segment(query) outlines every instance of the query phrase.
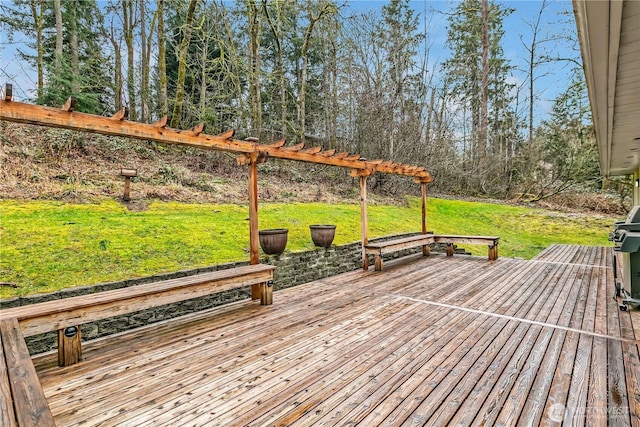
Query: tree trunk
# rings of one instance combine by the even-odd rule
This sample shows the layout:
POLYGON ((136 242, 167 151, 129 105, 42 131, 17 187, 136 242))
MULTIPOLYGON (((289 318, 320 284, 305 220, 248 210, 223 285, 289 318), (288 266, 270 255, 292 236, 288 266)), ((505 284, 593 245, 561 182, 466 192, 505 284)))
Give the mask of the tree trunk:
POLYGON ((56 73, 61 73, 61 66, 63 51, 63 24, 62 17, 61 0, 54 0, 54 9, 55 17, 56 33, 55 56, 55 65, 56 73))
MULTIPOLYGON (((481 11, 482 33, 482 53, 481 76, 481 110, 479 140, 479 165, 483 169, 486 159, 487 142, 488 132, 488 95, 489 65, 488 61, 489 51, 489 33, 488 0, 482 0, 481 11)), ((481 170, 481 174, 485 171, 481 170)))
POLYGON ((204 114, 206 106, 207 80, 207 65, 208 49, 208 45, 207 40, 203 40, 203 44, 201 58, 201 78, 200 97, 199 114, 201 118, 204 114))
MULTIPOLYGON (((277 53, 277 72, 279 79, 280 105, 281 138, 285 138, 287 129, 286 122, 287 113, 286 98, 286 82, 284 70, 283 51, 282 47, 281 32, 279 24, 281 23, 280 9, 278 9, 278 14, 277 19, 278 25, 277 28, 269 13, 267 5, 267 0, 262 0, 262 4, 264 13, 276 43, 277 53)), ((273 2, 273 6, 279 8, 279 2, 273 2)))
POLYGON ((129 118, 134 121, 137 120, 136 106, 137 104, 135 88, 135 74, 134 51, 134 45, 133 41, 134 29, 133 0, 122 0, 123 16, 123 29, 125 40, 127 47, 127 82, 129 102, 129 118))
POLYGON ((115 30, 112 22, 111 28, 111 32, 109 36, 111 42, 114 50, 114 72, 113 89, 115 97, 114 102, 116 112, 123 108, 122 95, 123 84, 122 77, 122 55, 120 43, 116 40, 115 35, 115 30))
POLYGON ((245 97, 243 90, 243 82, 240 80, 242 59, 238 52, 236 45, 234 42, 235 38, 234 32, 230 24, 230 22, 224 2, 221 1, 220 4, 213 2, 217 10, 218 6, 225 33, 224 37, 220 37, 219 44, 228 50, 227 57, 223 62, 230 80, 232 82, 237 104, 236 113, 239 128, 244 129, 246 121, 245 97))
POLYGON ((546 0, 542 0, 541 4, 535 24, 530 24, 533 32, 531 45, 528 49, 529 53, 529 101, 528 134, 528 141, 530 145, 533 139, 534 125, 533 126, 534 103, 534 88, 535 78, 534 74, 536 63, 536 53, 538 42, 538 34, 541 18, 546 5, 546 0))
POLYGON ((34 25, 36 32, 37 63, 37 103, 41 102, 43 94, 44 84, 44 58, 43 35, 44 22, 43 15, 43 3, 39 0, 31 0, 30 5, 34 21, 34 25))
POLYGON ((249 80, 249 96, 250 110, 251 132, 254 136, 260 137, 261 125, 261 105, 260 74, 260 60, 259 56, 260 38, 260 25, 258 17, 258 9, 254 0, 250 0, 246 2, 249 25, 248 29, 250 42, 249 61, 250 61, 249 80))
POLYGON ((145 92, 144 108, 146 108, 146 122, 148 123, 151 119, 151 107, 152 103, 151 100, 150 77, 151 52, 152 48, 153 33, 156 26, 157 16, 157 12, 153 14, 151 25, 150 25, 148 37, 146 39, 146 61, 147 67, 143 71, 143 85, 145 92))
POLYGON ((146 15, 145 4, 147 0, 139 0, 140 24, 141 61, 141 120, 147 124, 149 120, 149 62, 147 50, 146 15))
POLYGON ((300 85, 298 97, 298 119, 300 142, 305 142, 306 124, 306 93, 308 64, 308 50, 314 27, 317 22, 326 14, 330 12, 331 8, 331 4, 327 3, 323 5, 322 10, 315 17, 309 8, 308 15, 309 25, 305 33, 301 50, 302 67, 300 74, 300 85))
POLYGON ((180 45, 178 55, 178 73, 176 85, 176 97, 171 122, 171 127, 177 128, 181 120, 184 100, 185 89, 184 87, 186 75, 186 66, 188 50, 190 43, 193 27, 192 27, 198 0, 190 0, 189 3, 184 27, 183 38, 180 45))
POLYGON ((157 0, 157 27, 158 49, 158 62, 159 86, 159 105, 160 109, 159 116, 162 117, 168 114, 167 76, 166 73, 166 55, 164 19, 164 0, 157 0))
POLYGON ((431 145, 432 126, 432 122, 434 114, 435 100, 435 95, 436 91, 435 88, 431 88, 431 94, 429 103, 427 107, 427 113, 425 128, 425 141, 428 147, 431 145))
POLYGON ((79 49, 78 42, 78 28, 77 9, 78 5, 74 4, 76 2, 69 2, 71 6, 69 12, 70 16, 69 23, 69 44, 71 63, 72 78, 71 81, 71 90, 74 95, 77 95, 80 91, 79 49))

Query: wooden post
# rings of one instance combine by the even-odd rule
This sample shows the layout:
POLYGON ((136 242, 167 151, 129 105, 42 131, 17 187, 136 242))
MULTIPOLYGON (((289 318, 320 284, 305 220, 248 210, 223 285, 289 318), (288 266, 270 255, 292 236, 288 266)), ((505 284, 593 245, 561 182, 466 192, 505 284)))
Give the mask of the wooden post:
POLYGON ((359 177, 360 187, 361 222, 362 244, 362 260, 363 270, 368 270, 369 264, 365 248, 368 243, 368 227, 367 204, 367 193, 366 184, 368 176, 373 174, 373 170, 352 170, 351 175, 355 177, 359 177))
POLYGON ((368 271, 368 257, 365 250, 365 246, 368 244, 368 226, 367 203, 367 189, 366 185, 367 180, 367 176, 360 176, 361 204, 361 221, 362 243, 362 249, 363 269, 368 271))
POLYGON ((58 330, 58 364, 62 367, 72 365, 79 362, 82 358, 81 337, 81 328, 74 326, 73 326, 58 330))
POLYGON ((496 245, 489 245, 488 250, 488 259, 491 261, 497 260, 498 258, 498 244, 494 244, 496 245))
MULTIPOLYGON (((265 162, 268 158, 265 154, 254 152, 256 153, 245 154, 238 156, 237 161, 238 165, 248 165, 249 216, 250 230, 250 265, 259 264, 259 238, 258 205, 258 193, 257 170, 257 164, 265 162)), ((264 293, 262 289, 264 285, 258 284, 252 286, 251 290, 252 300, 261 300, 263 304, 271 304, 271 298, 261 297, 264 293)))
MULTIPOLYGON (((422 234, 428 234, 427 227, 427 189, 426 184, 432 182, 432 178, 430 177, 421 177, 414 179, 414 183, 419 183, 421 186, 421 197, 422 211, 421 218, 422 230, 422 234)), ((428 245, 423 245, 423 256, 430 256, 430 249, 428 245)))
POLYGON ((261 305, 271 305, 273 302, 273 281, 269 281, 258 285, 260 288, 260 295, 261 305))
POLYGON ((421 218, 422 226, 422 234, 427 234, 426 212, 426 196, 427 198, 426 184, 425 182, 421 182, 421 190, 422 210, 422 214, 421 218))
POLYGON ((123 200, 127 202, 130 201, 130 186, 131 178, 127 176, 126 178, 125 176, 125 184, 124 189, 123 200))
POLYGON ((447 243, 446 246, 446 256, 453 256, 454 254, 454 244, 452 243, 447 243))
MULTIPOLYGON (((422 234, 427 234, 427 216, 426 212, 427 206, 426 208, 427 196, 427 190, 426 188, 427 182, 421 180, 421 189, 422 211, 421 217, 422 229, 422 234)), ((423 256, 430 256, 430 248, 427 244, 422 247, 423 256)))
POLYGON ((124 202, 130 202, 130 191, 131 177, 137 176, 137 169, 133 168, 121 168, 120 175, 125 177, 125 182, 123 198, 124 202))
MULTIPOLYGON (((250 265, 259 264, 259 240, 258 205, 257 165, 256 159, 252 155, 249 165, 248 181, 249 203, 250 242, 250 265)), ((252 285, 251 290, 252 300, 256 300, 261 298, 261 284, 256 285, 252 285)))
POLYGON ((257 174, 257 164, 253 159, 249 164, 248 182, 249 202, 249 214, 250 236, 250 264, 259 264, 259 249, 258 220, 258 197, 257 174))

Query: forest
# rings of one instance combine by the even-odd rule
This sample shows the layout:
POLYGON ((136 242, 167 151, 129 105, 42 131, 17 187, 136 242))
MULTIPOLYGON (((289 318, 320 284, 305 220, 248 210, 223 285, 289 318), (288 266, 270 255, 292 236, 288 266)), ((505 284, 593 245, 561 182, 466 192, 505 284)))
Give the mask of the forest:
MULTIPOLYGON (((244 0, 8 0, 0 4, 2 37, 34 74, 34 90, 23 90, 30 102, 60 107, 70 95, 76 95, 78 111, 108 115, 128 106, 130 120, 151 123, 167 114, 171 128, 187 128, 203 122, 209 134, 235 128, 240 138, 253 137, 266 144, 283 137, 291 144, 303 142, 360 154, 367 158, 382 158, 425 166, 436 179, 431 186, 436 192, 536 202, 563 193, 596 192, 622 184, 600 178, 594 132, 571 11, 553 16, 546 0, 535 2, 537 12, 507 29, 505 21, 521 3, 471 0, 447 3, 392 0, 368 9, 365 2, 341 2, 326 0, 244 0), (434 19, 446 20, 446 56, 433 60, 430 50, 436 37, 429 24, 434 19), (556 94, 542 116, 536 105, 545 99, 551 66, 561 70, 569 78, 552 81, 556 94), (506 56, 504 46, 506 39, 518 41, 520 60, 506 56), (549 26, 549 17, 564 24, 549 26)), ((409 185, 387 176, 377 176, 374 185, 383 189, 409 185)), ((16 77, 5 71, 4 79, 16 77)))

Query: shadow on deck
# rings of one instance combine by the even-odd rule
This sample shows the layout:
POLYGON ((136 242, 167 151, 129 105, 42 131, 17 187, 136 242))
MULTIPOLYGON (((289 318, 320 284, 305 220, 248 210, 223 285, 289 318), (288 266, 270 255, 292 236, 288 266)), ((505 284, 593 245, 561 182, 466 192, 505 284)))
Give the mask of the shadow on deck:
POLYGON ((639 351, 629 312, 619 312, 615 298, 610 248, 555 245, 529 261, 503 258, 493 262, 477 257, 412 257, 388 264, 385 272, 352 272, 277 292, 274 306, 260 306, 250 302, 237 303, 87 343, 83 363, 60 369, 49 355, 33 360, 57 425, 304 425, 524 425, 557 424, 640 425, 640 372, 639 351))

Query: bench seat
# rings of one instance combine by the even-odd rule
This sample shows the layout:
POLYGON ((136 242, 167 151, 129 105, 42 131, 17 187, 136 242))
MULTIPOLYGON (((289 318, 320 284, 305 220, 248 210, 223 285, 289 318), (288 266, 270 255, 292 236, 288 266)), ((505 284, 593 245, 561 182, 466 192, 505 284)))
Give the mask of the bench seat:
POLYGON ((4 426, 35 427, 46 427, 55 426, 53 418, 19 325, 16 318, 0 320, 0 425, 4 426))
POLYGON ((498 257, 498 250, 499 236, 474 236, 433 234, 429 233, 382 242, 370 243, 365 246, 365 253, 368 255, 373 255, 375 260, 375 271, 383 271, 383 262, 382 255, 419 246, 423 246, 423 256, 429 256, 429 249, 428 245, 432 243, 443 243, 447 245, 446 250, 447 256, 453 256, 454 251, 453 244, 457 243, 466 244, 486 244, 488 247, 488 260, 496 260, 498 257))
POLYGON ((434 234, 423 234, 382 242, 370 243, 365 246, 365 253, 368 255, 373 255, 375 262, 375 271, 382 271, 383 267, 383 262, 382 255, 415 247, 422 246, 423 248, 423 256, 429 256, 429 245, 434 242, 434 234))
POLYGON ((272 303, 272 289, 274 266, 261 264, 256 264, 135 286, 19 307, 0 311, 0 320, 15 318, 19 323, 25 337, 58 330, 59 366, 66 366, 74 363, 81 359, 81 341, 79 325, 90 322, 195 298, 235 288, 247 286, 258 287, 258 293, 262 304, 267 305, 272 303))

